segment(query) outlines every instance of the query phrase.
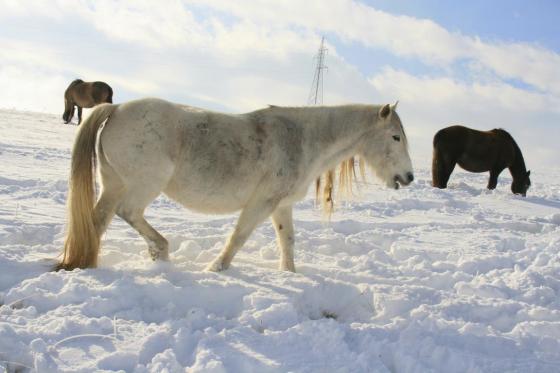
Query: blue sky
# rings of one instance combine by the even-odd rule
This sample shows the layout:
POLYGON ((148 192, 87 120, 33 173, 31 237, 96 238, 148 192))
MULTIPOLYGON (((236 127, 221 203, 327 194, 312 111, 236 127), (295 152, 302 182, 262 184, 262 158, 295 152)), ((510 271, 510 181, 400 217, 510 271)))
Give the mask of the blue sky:
POLYGON ((369 0, 364 2, 387 12, 431 19, 449 30, 455 30, 467 34, 473 34, 489 40, 518 41, 537 43, 557 51, 560 50, 560 24, 558 20, 560 13, 560 2, 553 0, 537 0, 533 1, 521 0, 471 0, 467 2, 432 0, 413 1, 397 0, 369 0))
MULTIPOLYGON (((465 2, 434 0, 409 1, 404 0, 368 0, 363 3, 392 14, 405 15, 417 18, 429 19, 451 31, 455 31, 467 35, 475 35, 483 40, 501 42, 524 42, 541 46, 556 52, 560 52, 560 2, 539 0, 535 1, 509 0, 474 0, 465 2)), ((388 64, 400 67, 415 74, 436 73, 438 68, 421 63, 412 58, 403 58, 387 53, 382 49, 370 48, 364 49, 357 43, 339 43, 334 38, 338 50, 342 51, 346 58, 366 73, 373 73, 381 66, 388 64), (367 61, 374 58, 378 64, 369 64, 367 61)), ((469 79, 464 70, 458 68, 457 79, 469 79)), ((516 86, 531 88, 521 81, 513 79, 509 82, 516 86)))
POLYGON ((326 105, 353 102, 382 103, 400 100, 399 111, 412 141, 417 140, 413 151, 429 158, 431 137, 436 130, 446 125, 459 123, 482 129, 505 127, 526 146, 539 145, 527 158, 552 164, 559 154, 554 140, 560 133, 560 26, 556 19, 560 12, 560 1, 405 1, 371 0, 362 2, 349 0, 310 1, 228 0, 174 0, 154 1, 81 0, 23 1, 3 0, 0 4, 0 84, 11 89, 0 91, 0 107, 63 113, 62 94, 68 83, 78 76, 86 80, 105 80, 114 87, 116 103, 149 95, 221 111, 240 112, 257 109, 267 104, 298 105, 306 103, 313 75, 313 58, 322 36, 326 35, 329 52, 326 62, 329 68, 324 81, 324 98, 326 105))

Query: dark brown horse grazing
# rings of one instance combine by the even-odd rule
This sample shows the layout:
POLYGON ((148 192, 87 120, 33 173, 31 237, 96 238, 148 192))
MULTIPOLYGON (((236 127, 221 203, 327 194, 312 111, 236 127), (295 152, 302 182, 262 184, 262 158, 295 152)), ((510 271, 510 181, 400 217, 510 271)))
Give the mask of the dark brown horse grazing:
POLYGON ((78 124, 81 124, 82 112, 82 108, 91 108, 100 103, 112 103, 113 90, 108 84, 99 81, 91 82, 85 82, 80 79, 76 79, 69 85, 64 94, 65 104, 65 110, 63 114, 63 119, 65 123, 69 123, 74 115, 74 107, 78 106, 78 124))
POLYGON ((434 187, 446 188, 450 176, 456 164, 469 172, 481 172, 490 171, 490 176, 487 188, 492 190, 496 187, 499 174, 508 167, 513 179, 511 189, 514 194, 520 194, 526 197, 526 192, 530 186, 530 171, 527 171, 521 151, 511 135, 503 129, 495 129, 488 131, 480 131, 461 126, 450 126, 437 132, 433 141, 432 179, 434 187))

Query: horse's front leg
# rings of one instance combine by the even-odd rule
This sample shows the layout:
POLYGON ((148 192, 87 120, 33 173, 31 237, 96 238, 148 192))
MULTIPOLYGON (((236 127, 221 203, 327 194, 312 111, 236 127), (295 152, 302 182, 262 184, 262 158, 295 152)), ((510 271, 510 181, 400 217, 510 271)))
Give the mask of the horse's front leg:
POLYGON ((82 107, 78 107, 80 106, 76 107, 78 108, 78 125, 81 124, 82 114, 82 107))
POLYGON ((276 232, 278 244, 281 252, 281 256, 279 269, 281 270, 295 272, 294 256, 293 249, 295 240, 294 237, 294 231, 292 217, 292 206, 280 207, 275 210, 272 215, 272 221, 276 232))
POLYGON ((67 119, 68 120, 64 123, 66 124, 70 123, 75 113, 75 108, 73 105, 69 112, 67 119))
POLYGON ((242 211, 233 232, 229 238, 224 248, 217 258, 207 266, 206 270, 216 272, 228 269, 233 258, 237 252, 243 245, 257 225, 261 223, 265 219, 276 209, 279 201, 268 199, 254 199, 247 204, 242 211))
POLYGON ((491 170, 490 171, 490 175, 487 187, 490 190, 494 190, 496 187, 499 174, 503 171, 503 169, 499 170, 495 169, 491 170))

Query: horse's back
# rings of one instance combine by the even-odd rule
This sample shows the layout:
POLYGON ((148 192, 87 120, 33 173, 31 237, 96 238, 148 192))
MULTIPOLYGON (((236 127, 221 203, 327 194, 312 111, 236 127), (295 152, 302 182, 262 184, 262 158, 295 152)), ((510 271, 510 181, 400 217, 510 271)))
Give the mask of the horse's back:
POLYGON ((499 130, 482 131, 463 126, 456 125, 445 128, 439 131, 434 138, 434 148, 441 152, 446 156, 456 162, 464 169, 471 172, 484 172, 497 167, 501 167, 502 160, 501 158, 504 154, 504 149, 507 149, 507 144, 504 137, 499 130))
POLYGON ((177 123, 183 119, 179 114, 180 110, 173 104, 164 100, 148 98, 148 99, 133 100, 119 105, 114 111, 102 132, 100 141, 103 141, 104 148, 119 148, 123 151, 132 151, 129 149, 135 149, 145 151, 152 148, 161 148, 163 154, 167 154, 178 139, 178 134, 176 130, 177 123))
POLYGON ((436 151, 444 154, 450 157, 458 157, 464 150, 472 130, 467 127, 459 125, 453 125, 439 130, 435 135, 433 139, 433 146, 436 151))
POLYGON ((99 81, 91 82, 91 95, 96 105, 97 104, 105 102, 112 103, 113 90, 107 83, 99 81))
POLYGON ((162 120, 172 107, 157 100, 137 100, 118 105, 101 132, 99 142, 105 157, 111 166, 125 179, 135 182, 137 177, 145 178, 142 174, 155 177, 159 176, 159 170, 172 167, 172 161, 178 137, 171 126, 164 124, 162 120))
POLYGON ((301 134, 288 123, 277 122, 267 116, 259 118, 248 114, 226 114, 179 105, 157 99, 143 99, 119 105, 102 131, 100 142, 109 163, 127 183, 150 183, 145 179, 157 174, 162 191, 189 208, 204 212, 232 212, 244 206, 256 188, 268 188, 280 179, 294 178, 300 157, 296 142, 301 141, 301 134), (288 149, 286 143, 289 139, 295 146, 288 149), (295 139, 292 133, 300 134, 295 139))
POLYGON ((94 91, 110 93, 112 96, 113 91, 109 84, 106 83, 101 81, 96 81, 91 83, 92 87, 94 91))
POLYGON ((65 97, 74 102, 78 107, 89 108, 101 103, 112 103, 113 90, 107 83, 99 81, 89 82, 85 82, 81 79, 77 79, 70 84, 65 93, 65 97))

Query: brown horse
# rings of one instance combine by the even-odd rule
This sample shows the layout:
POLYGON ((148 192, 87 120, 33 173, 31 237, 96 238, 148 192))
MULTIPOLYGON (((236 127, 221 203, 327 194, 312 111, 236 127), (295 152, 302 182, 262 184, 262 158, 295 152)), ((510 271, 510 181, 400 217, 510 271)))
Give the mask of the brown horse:
POLYGON ((496 187, 499 174, 508 167, 513 179, 511 189, 514 194, 520 194, 526 197, 526 192, 530 186, 530 171, 527 171, 521 151, 511 135, 503 129, 495 129, 488 131, 480 131, 461 126, 450 126, 437 132, 433 140, 432 182, 434 187, 446 188, 450 176, 456 164, 467 171, 472 172, 483 172, 490 171, 490 176, 487 187, 492 190, 496 187))
POLYGON ((85 82, 80 79, 76 79, 69 85, 64 94, 65 104, 65 110, 63 114, 63 119, 66 124, 70 122, 74 115, 75 105, 78 109, 78 124, 81 124, 82 112, 82 108, 91 108, 101 103, 112 103, 113 90, 108 84, 99 81, 91 82, 85 82))

